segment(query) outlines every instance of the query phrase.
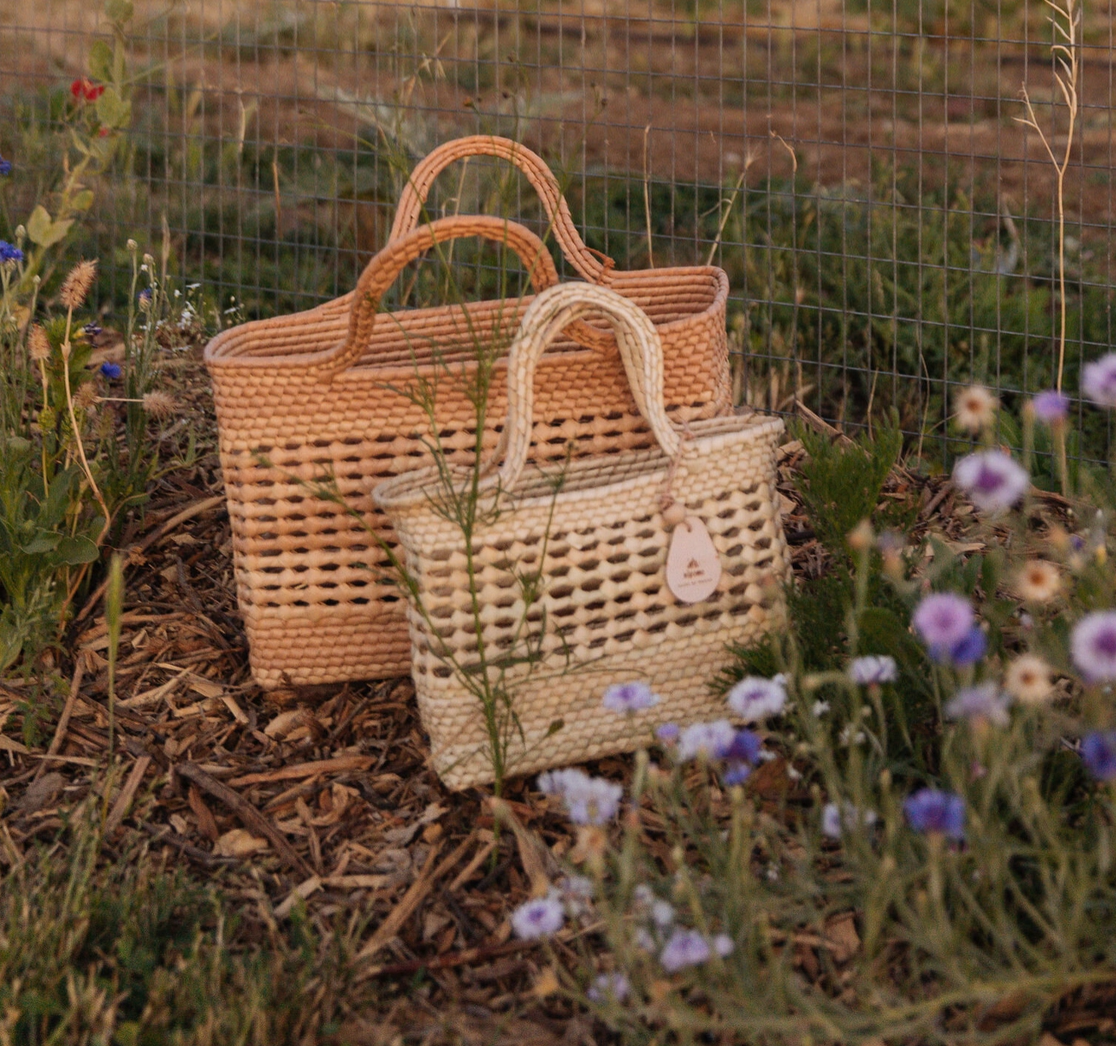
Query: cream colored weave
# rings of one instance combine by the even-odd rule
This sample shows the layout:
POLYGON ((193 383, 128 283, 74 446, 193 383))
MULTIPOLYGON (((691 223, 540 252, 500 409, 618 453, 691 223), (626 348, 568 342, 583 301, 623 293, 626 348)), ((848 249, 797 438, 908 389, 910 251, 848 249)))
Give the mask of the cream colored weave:
POLYGON ((480 703, 446 664, 451 658, 468 670, 479 663, 473 594, 481 608, 482 639, 489 663, 507 662, 505 682, 525 740, 511 743, 509 772, 526 773, 632 749, 647 741, 655 725, 724 716, 724 700, 710 695, 709 681, 726 659, 726 643, 753 641, 782 617, 781 587, 790 569, 775 493, 775 452, 783 427, 781 420, 750 414, 673 424, 664 408, 662 348, 654 325, 640 308, 607 289, 575 284, 549 289, 534 298, 510 351, 507 423, 496 456, 503 464, 485 475, 473 545, 473 586, 460 527, 439 511, 446 490, 431 467, 380 484, 373 495, 396 527, 419 601, 408 613, 420 716, 430 735, 435 768, 448 786, 459 788, 492 780, 492 764, 480 703), (613 326, 630 383, 659 446, 561 463, 529 462, 534 407, 542 390, 541 354, 571 322, 587 317, 613 326), (671 529, 663 520, 664 494, 706 524, 723 566, 721 584, 709 599, 691 606, 675 600, 664 580, 671 529), (607 685, 644 679, 664 698, 660 706, 626 719, 602 708, 601 699, 607 685), (541 568, 545 589, 526 614, 540 657, 530 665, 519 661, 527 646, 513 637, 527 609, 513 573, 526 574, 541 568))
MULTIPOLYGON (((461 459, 474 449, 475 408, 434 360, 446 361, 458 374, 472 369, 478 339, 503 346, 510 340, 531 297, 376 314, 380 299, 406 264, 437 242, 478 235, 516 249, 539 290, 557 283, 557 274, 549 253, 528 229, 490 217, 451 217, 400 235, 371 260, 353 293, 310 311, 234 327, 211 341, 204 354, 213 382, 222 462, 232 528, 236 583, 256 680, 265 687, 401 675, 409 670, 409 642, 399 590, 382 578, 383 554, 366 526, 391 543, 391 530, 371 505, 370 486, 422 464, 430 427, 423 411, 397 390, 412 387, 417 378, 439 378, 437 417, 442 445, 461 459), (344 503, 315 496, 310 484, 333 475, 344 503)), ((724 322, 728 280, 719 268, 610 273, 611 286, 649 310, 662 335, 667 354, 667 400, 673 416, 688 420, 722 414, 732 403, 724 322)), ((605 452, 649 445, 649 434, 633 403, 611 335, 580 324, 545 362, 545 389, 537 405, 533 455, 540 458, 605 452)), ((503 364, 497 370, 483 446, 492 451, 505 408, 503 364)), ((564 231, 561 243, 581 241, 572 225, 564 231)))

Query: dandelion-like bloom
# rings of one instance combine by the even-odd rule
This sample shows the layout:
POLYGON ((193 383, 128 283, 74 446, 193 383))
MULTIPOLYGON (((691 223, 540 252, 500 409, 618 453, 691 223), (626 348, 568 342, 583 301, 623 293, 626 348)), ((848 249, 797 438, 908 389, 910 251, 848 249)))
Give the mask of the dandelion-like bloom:
POLYGON ((659 703, 660 697, 643 681, 633 681, 627 683, 610 685, 605 691, 602 703, 605 708, 613 712, 630 714, 650 708, 659 703))
POLYGON ((965 492, 976 508, 984 512, 995 513, 1004 511, 1019 501, 1029 487, 1030 481, 1027 471, 1004 452, 997 450, 987 450, 968 455, 957 462, 953 475, 954 483, 965 492))
POLYGON ((1087 682, 1106 682, 1116 680, 1116 611, 1099 611, 1087 615, 1078 622, 1071 634, 1071 653, 1074 663, 1087 682))
POLYGON ((960 795, 931 788, 924 788, 905 799, 903 805, 904 811, 911 828, 921 833, 942 835, 959 841, 964 838, 966 811, 964 799, 960 795))
POLYGON ((923 641, 932 651, 939 650, 947 652, 965 639, 974 623, 974 616, 970 601, 956 594, 947 592, 928 595, 920 602, 913 615, 912 622, 923 641))
POLYGON ((20 262, 24 259, 24 254, 22 250, 14 245, 6 241, 0 240, 0 264, 16 264, 20 262))
POLYGON ((726 768, 722 776, 726 785, 742 784, 749 776, 760 757, 762 746, 762 739, 752 731, 746 729, 737 731, 732 741, 721 753, 721 758, 726 761, 726 768))
POLYGON ((59 293, 59 299, 63 306, 69 309, 77 309, 84 303, 96 275, 97 265, 96 260, 82 260, 67 274, 59 293))
POLYGON ((523 939, 533 939, 552 935, 563 926, 564 918, 563 906, 557 898, 550 896, 527 901, 516 909, 511 916, 511 924, 516 935, 523 939))
POLYGON ((894 658, 886 655, 864 656, 856 658, 848 665, 847 673, 850 680, 858 685, 869 685, 893 682, 898 678, 898 669, 894 658))
POLYGON ((993 424, 998 403, 997 398, 983 386, 972 386, 959 392, 955 399, 955 419, 960 428, 972 433, 979 433, 993 424))
POLYGON ((120 378, 123 372, 121 366, 115 362, 107 361, 101 365, 100 371, 103 376, 110 380, 116 380, 120 378))
POLYGON ((1035 705, 1045 702, 1053 694, 1052 669, 1041 657, 1031 654, 1024 654, 1010 663, 1005 676, 1004 687, 1020 704, 1035 705))
POLYGON ((707 961, 713 953, 710 944, 700 932, 692 929, 676 928, 664 947, 660 955, 660 963, 667 972, 673 973, 687 966, 698 965, 707 961))
POLYGON ((177 408, 177 403, 173 396, 163 391, 154 390, 144 394, 142 401, 143 409, 153 417, 158 418, 168 417, 174 414, 177 408))
POLYGON ((786 702, 785 678, 781 674, 771 679, 759 677, 748 677, 735 684, 727 693, 727 704, 744 722, 756 722, 781 714, 786 702))
POLYGON ((1116 779, 1116 731, 1092 732, 1081 740, 1081 757, 1086 768, 1093 777, 1103 781, 1110 781, 1116 779))
POLYGON ((587 992, 588 999, 599 1003, 608 1000, 623 1002, 630 996, 631 988, 628 978, 622 972, 612 972, 598 975, 587 992))
POLYGON ((28 351, 32 360, 41 361, 47 360, 51 353, 51 346, 47 335, 43 327, 38 324, 33 324, 30 330, 28 340, 28 351))
POLYGON ((736 732, 731 724, 726 719, 711 722, 694 724, 684 729, 679 735, 677 757, 679 761, 685 761, 699 757, 709 759, 720 759, 725 751, 733 744, 736 732))
POLYGON ((1070 405, 1070 400, 1068 396, 1056 390, 1046 390, 1034 396, 1029 405, 1034 417, 1041 422, 1048 425, 1054 425, 1065 421, 1068 416, 1070 405))
POLYGON ((1010 695, 1001 691, 995 683, 985 683, 960 689, 944 708, 945 717, 952 719, 965 719, 974 724, 985 723, 1004 728, 1010 723, 1008 708, 1010 704, 1010 695))
POLYGON ((93 383, 89 382, 85 382, 80 385, 73 397, 74 406, 79 409, 88 410, 94 406, 99 400, 98 392, 93 383))
POLYGON ((614 818, 623 795, 623 787, 601 778, 593 778, 578 768, 546 772, 538 778, 538 788, 546 794, 556 794, 562 797, 569 817, 576 825, 601 825, 614 818))
POLYGON ((1116 353, 1110 353, 1098 360, 1086 365, 1082 372, 1082 390, 1087 397, 1098 405, 1109 408, 1116 407, 1116 353))
POLYGON ((1019 597, 1028 602, 1041 603, 1047 602, 1055 598, 1061 590, 1061 575, 1057 566, 1049 561, 1041 560, 1029 560, 1023 564, 1014 577, 1015 590, 1019 597))
POLYGON ((870 827, 876 823, 878 816, 875 812, 869 809, 862 810, 853 804, 845 802, 840 807, 835 803, 827 803, 822 810, 822 833, 831 838, 839 839, 844 832, 861 830, 870 827))

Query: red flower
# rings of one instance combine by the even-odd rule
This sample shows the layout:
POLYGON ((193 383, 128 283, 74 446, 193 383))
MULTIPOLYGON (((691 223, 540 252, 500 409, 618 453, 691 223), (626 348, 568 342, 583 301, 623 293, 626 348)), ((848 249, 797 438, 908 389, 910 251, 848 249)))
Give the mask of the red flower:
POLYGON ((80 102, 91 102, 97 99, 103 94, 105 89, 104 85, 92 83, 88 78, 82 77, 73 81, 70 90, 74 98, 80 102))

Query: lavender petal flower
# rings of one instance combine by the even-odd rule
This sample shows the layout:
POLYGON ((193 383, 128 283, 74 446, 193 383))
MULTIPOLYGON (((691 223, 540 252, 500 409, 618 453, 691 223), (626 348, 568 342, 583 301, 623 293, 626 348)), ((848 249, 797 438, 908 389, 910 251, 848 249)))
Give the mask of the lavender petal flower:
POLYGON ((1073 662, 1088 683, 1116 681, 1116 611, 1108 610, 1091 613, 1082 618, 1073 629, 1071 637, 1071 651, 1073 662))
POLYGON ((925 787, 904 800, 903 807, 909 824, 916 831, 927 834, 939 834, 959 841, 964 838, 966 811, 965 801, 960 795, 925 787))
POLYGON ((1001 512, 1011 507, 1020 500, 1030 485, 1030 475, 1009 455, 999 450, 987 450, 968 455, 956 463, 953 475, 954 483, 964 491, 977 509, 991 513, 1001 512))

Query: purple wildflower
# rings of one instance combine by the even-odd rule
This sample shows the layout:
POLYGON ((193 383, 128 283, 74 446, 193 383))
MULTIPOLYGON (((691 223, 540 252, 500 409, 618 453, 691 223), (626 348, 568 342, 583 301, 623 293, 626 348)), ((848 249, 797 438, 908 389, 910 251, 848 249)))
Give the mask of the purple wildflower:
POLYGON ((737 731, 732 741, 720 755, 728 764, 722 776, 725 784, 729 785, 742 784, 750 775, 760 756, 762 744, 762 739, 752 731, 744 729, 737 731))
POLYGON ((974 625, 959 642, 955 644, 946 651, 939 651, 931 650, 932 657, 939 661, 947 661, 957 666, 976 664, 983 657, 987 647, 987 637, 979 626, 974 625))
POLYGON ((739 681, 727 693, 727 704, 746 723, 756 722, 781 713, 786 703, 786 693, 783 675, 778 675, 772 679, 752 676, 739 681))
POLYGON ((628 979, 622 972, 610 972, 598 976, 586 993, 590 1000, 600 1003, 610 999, 617 1002, 623 1002, 630 996, 631 987, 628 979))
POLYGON ((659 726, 655 731, 655 738, 665 745, 671 745, 677 742, 681 731, 677 723, 669 722, 659 726))
POLYGON ((1116 353, 1111 353, 1087 365, 1082 370, 1082 390, 1089 399, 1103 407, 1116 407, 1116 353))
POLYGON ((14 245, 6 241, 0 240, 0 263, 16 263, 21 262, 24 258, 24 254, 22 250, 14 245))
POLYGON ((12 163, 0 156, 0 176, 9 176, 12 170, 12 163))
POLYGON ((712 951, 709 943, 701 933, 694 929, 676 928, 664 947, 660 955, 660 963, 667 972, 673 973, 687 966, 698 965, 705 962, 710 958, 712 951))
POLYGON ((563 906, 556 897, 545 897, 527 901, 521 905, 512 913, 511 920, 512 926, 517 936, 523 939, 532 939, 549 936, 562 927, 564 920, 563 906))
POLYGON ((1011 700, 1010 695, 1003 691, 994 683, 985 683, 979 685, 963 688, 945 705, 944 712, 947 718, 956 719, 964 718, 972 723, 985 722, 998 727, 1006 727, 1010 721, 1008 710, 1011 700))
POLYGON ((645 682, 638 681, 611 685, 605 691, 603 698, 603 706, 610 711, 630 714, 650 708, 659 703, 660 699, 645 682))
POLYGON ((593 778, 580 769, 572 768, 542 774, 538 779, 539 790, 546 794, 556 794, 562 797, 569 817, 576 825, 603 825, 617 813, 623 793, 623 787, 601 778, 593 778))
POLYGON ((1052 425, 1066 420, 1070 406, 1070 400, 1068 396, 1056 390, 1046 390, 1036 395, 1031 401, 1031 408, 1036 419, 1046 424, 1052 425))
POLYGON ((1093 777, 1103 781, 1110 781, 1116 779, 1116 731, 1092 732, 1081 741, 1081 757, 1086 768, 1093 777))
POLYGON ((856 684, 863 685, 881 684, 888 682, 893 682, 899 677, 895 659, 889 656, 881 656, 864 656, 856 658, 849 664, 847 672, 849 679, 856 684))
POLYGON ((959 841, 964 838, 966 812, 964 799, 959 795, 931 788, 924 788, 905 799, 903 805, 908 822, 913 829, 921 833, 940 834, 959 841))
POLYGON ((844 803, 840 807, 835 803, 829 803, 824 806, 822 813, 822 833, 831 838, 840 839, 844 831, 852 831, 870 827, 877 821, 878 815, 870 809, 861 810, 851 803, 844 803))
POLYGON ((103 328, 95 322, 89 322, 83 326, 82 331, 87 338, 91 339, 98 336, 103 332, 103 328))
POLYGON ((965 639, 973 626, 973 612, 969 601, 954 593, 934 593, 924 598, 915 610, 912 620, 914 627, 931 651, 947 652, 965 639))
POLYGON ((1116 681, 1116 610, 1091 613, 1082 618, 1073 629, 1071 637, 1071 648, 1072 658, 1079 671, 1087 682, 1116 681))
POLYGON ((1002 512, 1017 503, 1029 487, 1030 479, 1027 471, 1006 453, 996 450, 987 450, 968 455, 957 462, 953 475, 954 483, 965 492, 977 509, 991 513, 1002 512))
POLYGON ((119 364, 109 361, 105 361, 100 368, 101 373, 106 379, 113 380, 119 379, 122 374, 122 369, 119 364))
POLYGON ((735 739, 735 730, 727 720, 718 720, 712 722, 694 724, 684 729, 679 736, 677 757, 679 761, 686 761, 698 757, 709 759, 720 759, 735 739))
POLYGON ((139 307, 142 311, 148 310, 151 306, 153 296, 150 288, 145 288, 138 293, 137 300, 139 307))

